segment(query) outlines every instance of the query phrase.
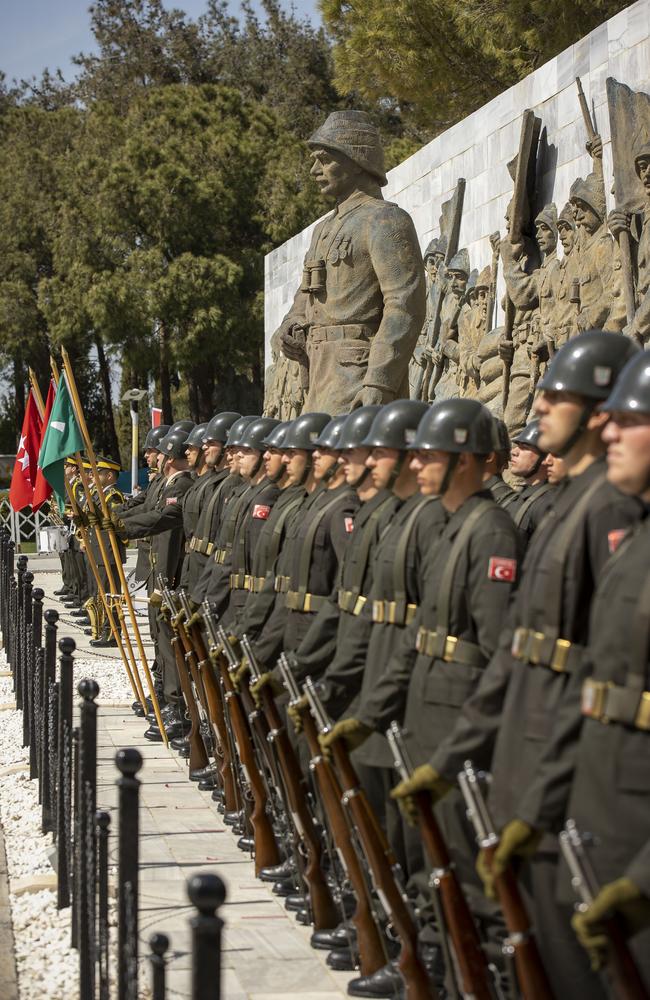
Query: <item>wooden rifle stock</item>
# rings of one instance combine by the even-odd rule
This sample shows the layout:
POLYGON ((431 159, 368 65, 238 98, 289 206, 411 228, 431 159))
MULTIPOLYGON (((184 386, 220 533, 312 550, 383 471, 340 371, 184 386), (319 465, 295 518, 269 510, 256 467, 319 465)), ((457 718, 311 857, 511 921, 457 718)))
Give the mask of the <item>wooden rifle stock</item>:
POLYGON ((608 940, 608 957, 606 971, 614 997, 618 1000, 648 1000, 650 994, 642 979, 635 961, 630 951, 620 920, 615 916, 604 921, 604 927, 608 940))
POLYGON ((342 795, 341 788, 331 766, 324 758, 319 743, 315 724, 309 708, 300 708, 300 718, 311 756, 311 764, 315 773, 333 839, 341 857, 344 868, 354 891, 356 906, 352 920, 356 929, 361 971, 363 976, 368 976, 384 966, 387 960, 382 937, 374 918, 369 891, 364 872, 352 839, 349 824, 342 806, 342 795))
POLYGON ((187 706, 191 724, 189 735, 190 752, 189 765, 192 770, 207 767, 208 759, 200 734, 200 719, 191 686, 186 659, 182 647, 182 643, 178 631, 172 629, 170 624, 170 641, 175 656, 181 689, 187 706))
POLYGON ((321 866, 322 850, 312 816, 306 802, 300 765, 272 693, 268 686, 263 686, 260 692, 261 702, 285 782, 291 814, 298 833, 304 844, 307 855, 304 876, 309 892, 314 921, 314 928, 318 930, 336 927, 339 922, 340 916, 333 900, 321 866))
POLYGON ((417 944, 417 928, 394 875, 395 860, 390 847, 363 791, 346 749, 341 740, 336 740, 331 747, 334 763, 342 786, 344 803, 350 812, 359 835, 376 887, 388 916, 400 940, 399 968, 405 983, 406 1000, 436 1000, 437 994, 418 955, 417 944))

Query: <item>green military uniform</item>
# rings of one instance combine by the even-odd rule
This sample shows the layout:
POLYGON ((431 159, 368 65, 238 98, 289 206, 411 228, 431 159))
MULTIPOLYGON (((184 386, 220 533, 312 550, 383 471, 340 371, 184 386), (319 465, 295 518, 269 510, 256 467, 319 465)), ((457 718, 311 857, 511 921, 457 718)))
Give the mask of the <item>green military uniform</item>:
POLYGON ((554 487, 548 483, 532 485, 526 485, 518 495, 516 501, 506 507, 525 540, 529 540, 547 511, 554 501, 555 495, 554 487))
POLYGON ((240 485, 240 477, 231 475, 227 469, 221 469, 210 475, 210 483, 193 533, 190 538, 181 576, 181 584, 188 592, 192 593, 216 547, 223 509, 228 502, 232 493, 240 485))
POLYGON ((224 625, 232 621, 245 606, 251 587, 251 579, 255 554, 264 526, 269 519, 280 494, 278 484, 265 478, 246 493, 238 514, 231 551, 229 582, 229 591, 227 603, 219 613, 224 617, 224 625))
POLYGON ((198 603, 207 598, 216 605, 226 603, 229 592, 230 561, 237 520, 250 486, 248 481, 238 475, 227 496, 223 497, 220 506, 220 517, 215 545, 191 594, 192 599, 198 603))
POLYGON ((496 503, 504 509, 512 512, 518 502, 520 495, 517 491, 511 488, 503 479, 501 475, 494 475, 484 483, 484 487, 490 494, 496 503))

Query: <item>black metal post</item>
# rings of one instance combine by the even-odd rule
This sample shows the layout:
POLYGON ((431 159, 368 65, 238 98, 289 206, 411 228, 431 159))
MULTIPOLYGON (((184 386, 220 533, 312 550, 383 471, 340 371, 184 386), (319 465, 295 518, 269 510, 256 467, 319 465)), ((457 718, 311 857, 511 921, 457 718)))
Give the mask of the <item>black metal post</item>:
POLYGON ((219 877, 211 873, 197 873, 188 880, 187 889, 189 898, 198 912, 190 921, 192 932, 192 1000, 221 1000, 221 938, 223 922, 215 913, 224 903, 226 896, 225 885, 219 877))
POLYGON ((56 645, 58 612, 53 609, 49 609, 44 612, 45 624, 45 642, 44 663, 42 677, 42 703, 41 713, 42 723, 41 756, 39 787, 42 810, 42 833, 52 831, 53 825, 55 790, 53 764, 56 759, 56 728, 54 721, 56 707, 52 697, 52 687, 55 681, 56 665, 56 645))
POLYGON ((138 952, 138 883, 139 861, 139 781, 136 776, 142 766, 142 757, 135 748, 126 748, 118 751, 115 758, 116 765, 121 775, 117 782, 119 794, 118 871, 118 1000, 137 1000, 138 952))
POLYGON ((77 645, 71 637, 64 637, 59 641, 60 659, 60 674, 58 712, 57 767, 57 908, 61 909, 70 906, 70 874, 69 858, 72 830, 72 731, 73 696, 72 689, 73 667, 73 653, 77 645))
POLYGON ((16 707, 22 711, 22 655, 24 631, 23 612, 23 581, 27 565, 27 557, 22 555, 17 558, 16 589, 16 612, 13 619, 15 624, 13 651, 13 661, 11 665, 14 676, 14 684, 16 696, 16 707))
POLYGON ((15 634, 17 610, 17 583, 15 575, 9 577, 9 591, 8 595, 9 601, 9 616, 7 624, 7 635, 5 644, 7 659, 12 675, 13 690, 15 691, 16 687, 16 680, 14 667, 15 655, 15 646, 16 634, 15 634))
POLYGON ((80 844, 79 827, 80 812, 79 801, 80 775, 79 727, 72 727, 72 752, 71 756, 73 789, 72 798, 72 834, 68 854, 68 869, 70 881, 71 901, 71 915, 70 919, 71 937, 70 943, 72 948, 78 949, 78 892, 80 888, 80 878, 78 877, 80 844))
POLYGON ((37 587, 32 590, 32 641, 30 653, 31 659, 31 678, 29 703, 30 707, 29 728, 30 763, 30 780, 39 777, 41 686, 41 665, 40 658, 42 642, 43 600, 45 595, 43 590, 37 587))
POLYGON ((108 849, 111 818, 109 813, 104 811, 97 811, 96 816, 98 907, 97 912, 97 967, 99 984, 99 1000, 109 1000, 109 958, 108 885, 108 849))
POLYGON ((8 559, 8 548, 9 534, 4 525, 0 531, 0 628, 2 631, 2 640, 5 650, 7 645, 7 629, 9 586, 8 559))
POLYGON ((80 705, 78 814, 76 849, 75 884, 77 904, 77 936, 79 951, 79 1000, 94 1000, 95 992, 94 983, 96 942, 95 938, 96 924, 95 914, 96 858, 95 825, 97 774, 97 707, 95 700, 100 690, 95 680, 85 679, 78 684, 78 692, 82 699, 80 705))
POLYGON ((22 649, 21 660, 21 682, 23 737, 23 747, 29 746, 30 742, 31 685, 32 681, 32 653, 33 649, 32 634, 33 615, 32 594, 34 574, 27 570, 23 577, 23 624, 21 640, 22 649))
POLYGON ((149 940, 151 951, 150 960, 152 972, 152 1000, 166 1000, 166 964, 165 955, 169 947, 169 939, 164 933, 154 933, 149 940))

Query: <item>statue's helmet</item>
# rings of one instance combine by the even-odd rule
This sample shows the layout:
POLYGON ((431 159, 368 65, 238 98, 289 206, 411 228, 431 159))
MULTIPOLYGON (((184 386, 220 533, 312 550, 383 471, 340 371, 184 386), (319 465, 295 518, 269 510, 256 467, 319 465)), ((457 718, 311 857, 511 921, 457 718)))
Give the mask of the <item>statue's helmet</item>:
POLYGON ((343 153, 364 170, 379 181, 381 187, 387 184, 384 161, 384 154, 378 130, 365 111, 333 111, 325 121, 313 134, 308 141, 308 145, 313 148, 323 148, 343 153))
POLYGON ((564 223, 574 230, 576 229, 576 224, 575 220, 574 209, 571 202, 567 202, 564 206, 558 217, 557 222, 559 228, 560 223, 564 223))
POLYGON ((456 253, 449 262, 447 266, 447 272, 456 272, 463 273, 467 279, 470 273, 470 263, 468 249, 463 248, 456 253))
POLYGON ((604 220, 606 213, 606 206, 603 187, 601 180, 593 173, 584 178, 577 178, 572 185, 570 191, 570 201, 573 203, 577 200, 584 202, 593 210, 601 221, 604 220))
POLYGON ((635 170, 638 177, 640 174, 639 165, 639 161, 643 159, 650 159, 650 141, 643 143, 640 149, 636 152, 634 160, 635 170))
POLYGON ((435 255, 440 253, 439 244, 439 238, 435 237, 429 242, 426 248, 423 255, 423 259, 426 264, 427 259, 435 257, 435 255))
POLYGON ((476 282, 476 287, 477 291, 480 289, 489 289, 492 282, 492 270, 491 265, 487 265, 480 273, 476 282))
POLYGON ((535 224, 542 224, 546 226, 557 236, 557 210, 554 203, 550 203, 545 206, 537 215, 535 218, 535 224))

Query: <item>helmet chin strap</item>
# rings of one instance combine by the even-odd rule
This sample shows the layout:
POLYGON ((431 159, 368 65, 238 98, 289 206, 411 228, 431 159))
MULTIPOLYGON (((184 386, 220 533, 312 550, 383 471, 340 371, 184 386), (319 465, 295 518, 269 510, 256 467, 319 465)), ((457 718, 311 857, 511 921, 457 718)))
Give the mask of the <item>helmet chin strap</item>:
POLYGON ((297 485, 304 485, 306 482, 312 470, 313 465, 312 454, 311 452, 307 452, 307 457, 304 470, 302 475, 297 485))
POLYGON ((250 476, 250 480, 254 479, 260 470, 263 460, 263 452, 258 452, 258 458, 254 466, 250 476))
POLYGON ((332 480, 336 474, 338 469, 338 461, 335 461, 332 466, 328 469, 326 471, 321 478, 321 481, 326 484, 332 480))
POLYGON ((569 436, 561 448, 553 452, 559 457, 564 457, 574 446, 587 429, 588 422, 596 406, 596 401, 588 401, 585 405, 582 411, 575 429, 569 436))
POLYGON ((439 492, 439 496, 443 496, 447 491, 451 484, 451 480, 458 464, 460 456, 460 454, 456 452, 452 452, 449 456, 447 466, 439 492))
POLYGON ((370 470, 366 467, 364 467, 363 471, 359 477, 354 482, 350 484, 353 489, 358 489, 368 477, 370 470))
POLYGON ((539 454, 537 460, 529 473, 525 474, 519 474, 521 478, 527 480, 535 476, 539 470, 545 458, 545 454, 539 454))
POLYGON ((392 490, 402 470, 406 456, 406 452, 399 452, 397 460, 387 483, 386 488, 392 490))

